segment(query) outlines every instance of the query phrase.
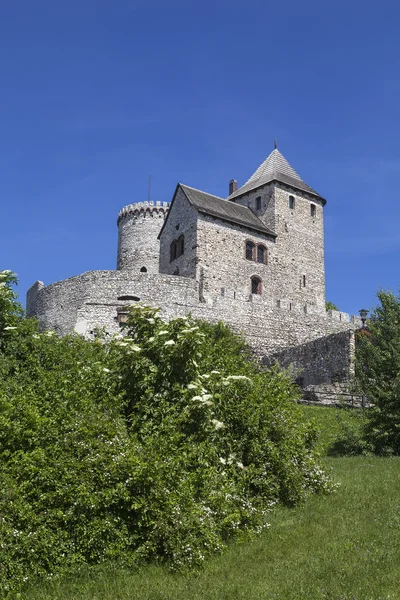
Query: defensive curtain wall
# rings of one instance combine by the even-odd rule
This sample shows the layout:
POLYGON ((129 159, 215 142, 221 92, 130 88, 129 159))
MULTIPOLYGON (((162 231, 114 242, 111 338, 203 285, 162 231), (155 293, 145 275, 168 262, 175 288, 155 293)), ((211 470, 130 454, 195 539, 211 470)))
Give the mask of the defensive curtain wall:
POLYGON ((94 334, 96 327, 105 327, 110 334, 118 332, 117 310, 137 302, 159 308, 164 319, 190 314, 194 317, 213 322, 224 321, 236 331, 244 333, 249 343, 266 364, 277 361, 284 367, 292 366, 298 382, 305 388, 339 384, 348 380, 352 371, 352 359, 354 352, 354 330, 361 326, 360 319, 338 311, 329 311, 323 314, 313 306, 306 306, 283 300, 277 302, 268 298, 250 295, 247 301, 229 296, 221 296, 201 302, 199 292, 199 282, 193 279, 169 275, 127 271, 92 271, 46 286, 38 280, 28 291, 27 302, 28 316, 37 316, 42 329, 52 329, 61 335, 74 331, 89 337, 94 334))

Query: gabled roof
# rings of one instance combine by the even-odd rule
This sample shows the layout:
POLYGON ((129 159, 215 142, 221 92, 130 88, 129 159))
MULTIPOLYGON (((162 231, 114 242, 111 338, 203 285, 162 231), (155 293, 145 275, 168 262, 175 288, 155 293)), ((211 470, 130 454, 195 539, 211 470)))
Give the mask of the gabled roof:
POLYGON ((227 200, 232 200, 258 188, 270 182, 275 181, 285 184, 299 190, 304 191, 320 199, 326 205, 326 200, 318 194, 318 193, 305 183, 276 147, 244 185, 229 196, 227 200))
POLYGON ((196 208, 201 213, 216 217, 231 223, 234 223, 271 236, 276 237, 276 235, 262 223, 260 219, 248 208, 228 201, 224 199, 182 184, 178 184, 186 196, 190 204, 196 208))

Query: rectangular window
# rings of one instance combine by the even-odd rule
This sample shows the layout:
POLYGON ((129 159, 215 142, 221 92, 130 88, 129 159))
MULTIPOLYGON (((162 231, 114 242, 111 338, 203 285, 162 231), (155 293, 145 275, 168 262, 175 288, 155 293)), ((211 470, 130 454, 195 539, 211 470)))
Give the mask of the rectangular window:
POLYGON ((256 198, 256 210, 260 210, 261 208, 261 196, 260 196, 256 198))
POLYGON ((295 198, 293 196, 289 196, 289 208, 290 210, 294 210, 295 206, 295 198))
POLYGON ((316 213, 316 206, 313 204, 312 203, 310 209, 311 213, 311 217, 315 217, 316 213))
POLYGON ((255 245, 251 242, 246 242, 245 245, 245 258, 248 260, 254 260, 254 251, 255 245))

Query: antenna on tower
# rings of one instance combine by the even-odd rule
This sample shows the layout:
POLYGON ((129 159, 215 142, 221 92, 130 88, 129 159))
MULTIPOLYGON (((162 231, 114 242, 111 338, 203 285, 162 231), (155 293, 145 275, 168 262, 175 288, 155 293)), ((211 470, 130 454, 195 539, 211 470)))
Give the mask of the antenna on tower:
POLYGON ((150 201, 151 193, 151 175, 149 175, 148 180, 148 201, 150 201))

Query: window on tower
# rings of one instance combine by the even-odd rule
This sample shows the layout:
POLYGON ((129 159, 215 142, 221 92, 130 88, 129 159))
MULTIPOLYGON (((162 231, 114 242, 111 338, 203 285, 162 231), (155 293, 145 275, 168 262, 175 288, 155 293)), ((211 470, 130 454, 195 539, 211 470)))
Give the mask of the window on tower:
POLYGON ((294 210, 295 206, 295 200, 294 196, 291 196, 290 194, 289 199, 289 208, 290 210, 294 210))
POLYGON ((177 257, 177 244, 176 240, 173 240, 170 245, 170 262, 174 261, 177 257))
POLYGON ((260 245, 258 245, 257 250, 257 261, 258 263, 267 264, 267 250, 264 246, 260 245))
POLYGON ((254 260, 255 243, 254 245, 254 243, 250 241, 246 241, 245 246, 245 258, 248 260, 254 260))
POLYGON ((170 262, 172 262, 184 254, 184 235, 182 234, 179 238, 172 241, 170 245, 170 262))
POLYGON ((311 217, 315 217, 316 213, 316 205, 312 204, 311 203, 310 210, 311 217))
POLYGON ((259 277, 255 276, 254 275, 251 279, 251 293, 257 295, 261 295, 262 291, 262 281, 259 277))
POLYGON ((260 210, 261 208, 261 196, 258 196, 256 199, 256 210, 260 210))

